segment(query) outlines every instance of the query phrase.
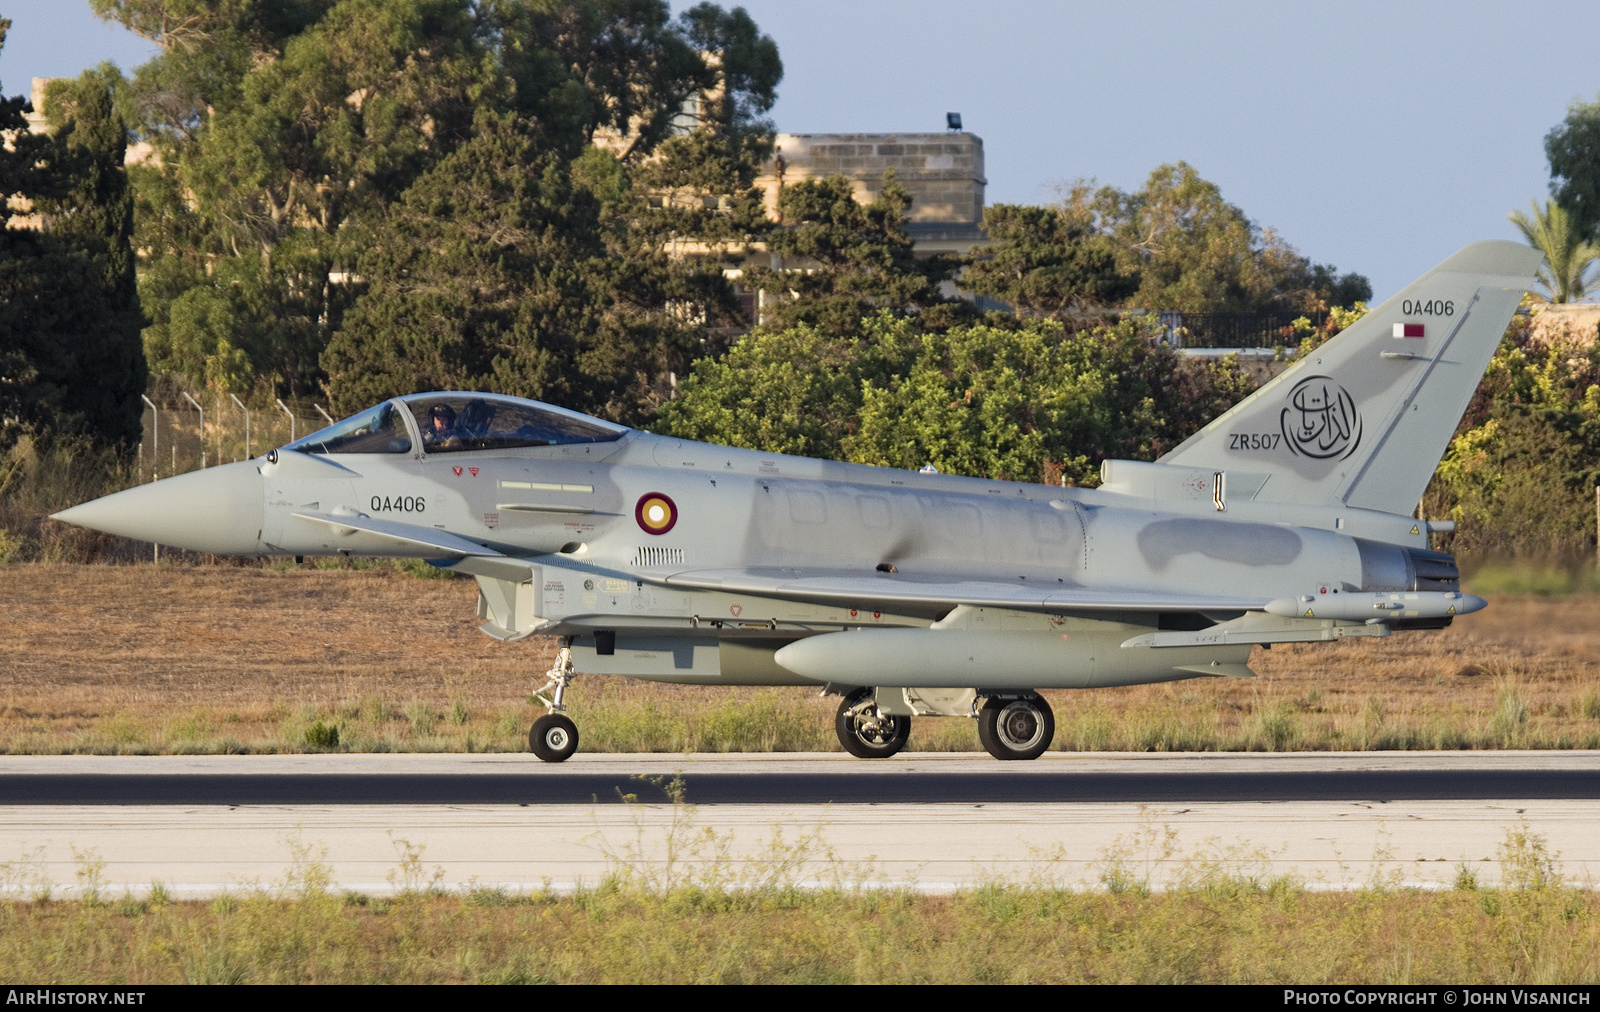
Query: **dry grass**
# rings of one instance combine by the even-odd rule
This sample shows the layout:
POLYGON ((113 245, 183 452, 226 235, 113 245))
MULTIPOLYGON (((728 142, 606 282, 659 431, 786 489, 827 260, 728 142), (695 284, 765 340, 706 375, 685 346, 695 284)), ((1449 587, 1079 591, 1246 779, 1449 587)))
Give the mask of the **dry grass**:
POLYGON ((690 895, 655 902, 605 892, 572 898, 430 898, 343 906, 335 896, 279 902, 266 897, 207 904, 0 904, 0 958, 16 977, 38 983, 154 984, 163 983, 1021 983, 1580 984, 1600 973, 1600 903, 1593 894, 1552 893, 1531 898, 1474 892, 1329 894, 1227 890, 1146 896, 989 889, 947 898, 897 894, 799 896, 790 898, 690 895))
POLYGON ((1350 893, 1309 892, 1302 883, 1205 862, 1179 887, 1158 894, 1122 879, 1108 863, 1099 888, 1077 889, 1046 882, 995 882, 944 897, 867 887, 846 880, 822 889, 796 886, 787 853, 775 853, 751 881, 730 880, 724 867, 709 881, 655 877, 651 870, 623 863, 602 883, 567 895, 515 893, 481 886, 453 896, 413 887, 388 900, 328 891, 326 868, 305 854, 275 888, 221 895, 210 903, 175 903, 160 885, 141 896, 111 896, 84 887, 82 898, 0 902, 0 962, 15 978, 40 983, 152 984, 163 983, 754 983, 935 982, 1533 984, 1586 983, 1600 973, 1600 894, 1565 883, 1542 838, 1513 829, 1500 852, 1505 886, 1482 890, 1466 875, 1448 893, 1403 890, 1377 883, 1350 893))
MULTIPOLYGON (((552 658, 548 640, 501 645, 477 633, 470 580, 418 580, 392 569, 0 565, 0 613, 8 617, 0 668, 0 752, 294 751, 315 748, 318 727, 339 730, 339 748, 362 750, 523 750, 525 729, 538 712, 526 699, 552 658)), ((1049 693, 1058 716, 1057 748, 1114 750, 1600 747, 1600 624, 1593 620, 1595 597, 1504 597, 1448 630, 1326 645, 1281 647, 1255 653, 1256 680, 1206 679, 1128 689, 1049 693)), ((621 678, 580 678, 571 697, 586 750, 835 750, 830 718, 836 702, 804 689, 733 689, 663 686, 621 678)), ((970 721, 918 720, 913 749, 976 749, 970 721)))

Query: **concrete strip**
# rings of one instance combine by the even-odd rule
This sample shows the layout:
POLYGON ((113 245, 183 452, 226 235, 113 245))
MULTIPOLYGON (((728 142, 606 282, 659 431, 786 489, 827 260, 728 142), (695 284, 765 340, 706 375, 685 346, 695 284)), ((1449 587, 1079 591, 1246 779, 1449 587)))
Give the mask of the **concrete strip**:
POLYGON ((344 806, 226 807, 50 806, 0 808, 0 883, 10 895, 31 896, 48 884, 57 896, 78 896, 86 874, 97 874, 108 895, 143 892, 160 881, 185 898, 261 888, 294 888, 320 866, 332 887, 381 895, 407 886, 407 854, 411 884, 466 888, 473 884, 566 890, 618 870, 657 882, 726 876, 753 878, 779 873, 809 883, 901 885, 935 892, 992 881, 1044 882, 1073 887, 1103 887, 1112 875, 1162 888, 1209 871, 1264 880, 1287 875, 1319 888, 1348 888, 1377 883, 1444 887, 1466 866, 1485 885, 1501 880, 1497 852, 1520 826, 1543 837, 1569 879, 1592 883, 1600 866, 1600 802, 1508 802, 1413 802, 1379 805, 1339 802, 1246 803, 1148 807, 1126 804, 722 806, 344 806))
POLYGON ((905 753, 888 760, 863 761, 842 753, 580 753, 562 764, 545 764, 529 753, 358 753, 186 756, 0 755, 0 776, 15 774, 284 774, 333 773, 350 775, 501 774, 560 776, 596 770, 622 770, 646 777, 699 773, 740 774, 838 772, 901 776, 923 772, 987 774, 1000 770, 1018 778, 1066 771, 1088 773, 1162 772, 1175 774, 1224 771, 1234 773, 1385 771, 1537 770, 1588 771, 1600 775, 1600 750, 1527 751, 1228 753, 1048 753, 1033 762, 1000 764, 984 753, 905 753))
MULTIPOLYGON (((1163 888, 1207 872, 1265 880, 1284 875, 1319 888, 1349 888, 1376 883, 1444 887, 1465 867, 1484 884, 1501 881, 1500 851, 1514 830, 1536 834, 1570 880, 1592 884, 1600 869, 1600 800, 1308 801, 1140 805, 1129 803, 738 805, 351 805, 219 806, 49 805, 0 807, 0 889, 11 895, 77 895, 96 879, 113 896, 163 882, 180 896, 208 896, 227 890, 291 888, 324 869, 331 887, 377 894, 436 881, 444 887, 570 888, 617 870, 661 883, 693 877, 786 875, 807 883, 900 885, 936 892, 990 881, 1039 882, 1095 889, 1115 877, 1163 888)), ((598 769, 666 779, 677 773, 822 773, 848 769, 888 777, 1004 770, 1021 778, 1054 772, 1236 773, 1465 770, 1600 771, 1600 752, 1157 754, 1051 754, 1033 763, 999 764, 980 754, 913 754, 870 764, 839 755, 582 755, 555 767, 524 755, 0 756, 0 774, 302 774, 314 772, 384 776, 463 773, 565 776, 598 769)))

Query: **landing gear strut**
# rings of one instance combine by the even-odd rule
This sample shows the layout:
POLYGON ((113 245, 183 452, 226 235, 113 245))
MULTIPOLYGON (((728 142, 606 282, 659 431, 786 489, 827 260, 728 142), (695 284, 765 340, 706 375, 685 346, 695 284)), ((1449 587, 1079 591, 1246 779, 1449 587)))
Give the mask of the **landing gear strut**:
POLYGON ((846 751, 859 758, 887 758, 901 751, 909 740, 911 717, 882 714, 877 706, 871 688, 860 688, 846 696, 838 708, 835 725, 838 738, 846 751))
POLYGON ((988 753, 999 760, 1029 760, 1037 758, 1049 747, 1054 735, 1053 712, 1043 698, 1035 695, 1009 699, 987 698, 978 715, 979 740, 988 753))
POLYGON ((556 661, 547 674, 547 683, 534 693, 533 698, 548 707, 550 712, 535 721, 529 733, 529 743, 532 752, 542 760, 548 762, 560 762, 570 757, 576 750, 579 738, 575 723, 565 715, 564 694, 574 674, 569 640, 564 640, 557 654, 556 661))

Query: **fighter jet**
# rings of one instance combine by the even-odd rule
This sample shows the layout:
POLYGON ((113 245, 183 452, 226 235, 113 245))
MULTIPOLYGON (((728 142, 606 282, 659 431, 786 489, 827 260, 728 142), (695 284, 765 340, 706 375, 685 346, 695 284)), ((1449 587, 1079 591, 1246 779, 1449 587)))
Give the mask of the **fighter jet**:
POLYGON ((1438 629, 1486 604, 1461 590, 1453 556, 1430 548, 1430 535, 1453 527, 1411 516, 1541 260, 1536 250, 1502 241, 1467 246, 1156 461, 1105 460, 1099 488, 1070 488, 822 461, 662 437, 538 402, 487 393, 445 391, 396 397, 259 457, 145 484, 59 512, 55 519, 119 535, 204 552, 250 556, 394 556, 419 558, 476 578, 482 632, 500 641, 556 636, 559 654, 536 698, 549 710, 530 729, 530 749, 546 762, 568 759, 580 738, 563 702, 576 675, 599 672, 688 685, 807 685, 840 696, 835 729, 845 750, 862 758, 886 758, 905 748, 914 716, 975 718, 982 747, 999 760, 1035 759, 1052 743, 1054 715, 1037 690, 1131 685, 1201 677, 1249 677, 1251 647, 1438 629))

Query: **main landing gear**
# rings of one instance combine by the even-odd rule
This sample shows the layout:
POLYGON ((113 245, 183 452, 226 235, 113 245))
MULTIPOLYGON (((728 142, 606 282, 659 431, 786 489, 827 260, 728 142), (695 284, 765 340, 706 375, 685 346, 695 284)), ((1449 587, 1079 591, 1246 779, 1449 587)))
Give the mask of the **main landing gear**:
POLYGON ((564 641, 558 652, 554 665, 547 674, 547 683, 536 691, 533 698, 547 706, 551 712, 533 722, 529 735, 530 750, 542 760, 548 762, 562 762, 576 751, 579 739, 577 728, 572 720, 565 715, 564 694, 574 674, 569 641, 564 641))
POLYGON ((1037 758, 1049 747, 1054 735, 1054 722, 1052 710, 1041 696, 1025 696, 1009 699, 987 697, 978 715, 978 729, 980 741, 987 752, 999 760, 1029 760, 1037 758))
POLYGON ((835 722, 836 734, 846 751, 859 758, 886 758, 894 755, 904 748, 909 738, 911 717, 883 714, 877 707, 872 688, 860 688, 846 696, 838 708, 835 722))
MULTIPOLYGON (((984 698, 976 714, 980 742, 990 755, 1001 760, 1032 760, 1043 754, 1052 742, 1055 728, 1052 710, 1042 697, 1029 694, 984 698)), ((839 741, 846 751, 859 758, 888 758, 903 750, 909 739, 911 716, 883 713, 872 688, 859 688, 849 693, 840 704, 836 714, 835 727, 839 741)), ((945 709, 930 712, 955 715, 957 710, 945 709)))

